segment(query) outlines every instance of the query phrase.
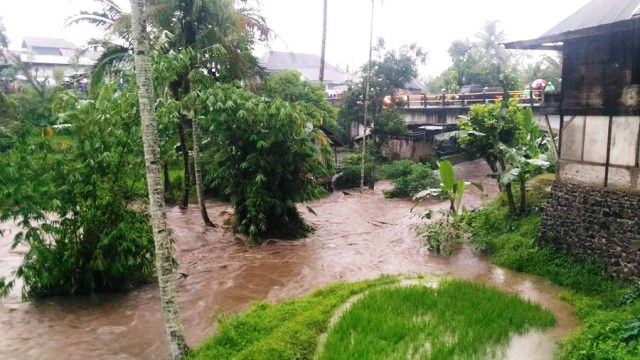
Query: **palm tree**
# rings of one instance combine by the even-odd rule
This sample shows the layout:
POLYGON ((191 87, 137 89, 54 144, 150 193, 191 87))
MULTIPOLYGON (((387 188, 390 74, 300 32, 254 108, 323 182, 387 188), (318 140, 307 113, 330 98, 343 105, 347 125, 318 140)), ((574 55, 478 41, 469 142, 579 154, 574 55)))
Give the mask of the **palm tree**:
POLYGON ((161 177, 157 128, 153 107, 154 99, 149 50, 145 5, 145 0, 130 0, 132 11, 132 28, 135 52, 134 53, 142 130, 149 197, 149 211, 154 235, 156 262, 156 268, 160 291, 165 325, 174 359, 181 359, 188 355, 189 349, 187 345, 184 332, 177 305, 177 300, 172 253, 172 236, 166 222, 166 218, 161 177))
MULTIPOLYGON (((251 55, 252 39, 266 40, 271 32, 266 24, 265 19, 250 8, 235 9, 233 0, 150 0, 148 12, 150 20, 156 29, 166 30, 173 34, 170 49, 190 49, 200 53, 200 59, 208 59, 208 61, 193 61, 189 67, 185 68, 169 86, 171 94, 176 101, 181 101, 191 90, 189 75, 192 71, 206 70, 211 77, 218 78, 224 73, 225 79, 242 80, 259 68, 257 59, 251 55), (210 56, 209 51, 216 44, 224 49, 225 56, 210 56)), ((191 172, 190 159, 187 133, 189 128, 197 132, 197 127, 187 115, 181 113, 177 122, 178 133, 180 141, 184 170, 181 206, 187 208, 189 200, 191 172)), ((82 21, 89 21, 110 31, 114 30, 122 18, 126 19, 126 14, 110 0, 96 0, 103 4, 104 13, 82 13, 71 19, 75 22, 82 21)), ((200 169, 195 168, 196 189, 200 208, 206 226, 215 226, 208 217, 204 201, 203 189, 200 169)), ((198 134, 193 134, 194 164, 199 167, 199 152, 198 134)), ((118 61, 118 56, 126 53, 126 48, 113 48, 113 53, 106 54, 106 59, 118 61)), ((100 79, 103 72, 96 72, 92 79, 100 79)), ((128 29, 127 25, 118 28, 128 29)), ((98 64, 110 64, 106 61, 98 64)), ((127 31, 120 33, 126 35, 127 31)))
POLYGON ((507 60, 507 53, 505 48, 500 44, 506 42, 506 36, 503 30, 498 30, 498 20, 492 20, 485 23, 482 30, 475 35, 480 41, 480 45, 481 47, 491 59, 495 59, 499 64, 506 64, 507 60))
MULTIPOLYGON (((216 45, 222 47, 226 56, 211 56, 208 61, 193 61, 169 86, 174 99, 179 102, 191 91, 190 72, 204 68, 211 77, 216 78, 223 76, 227 79, 240 80, 259 67, 256 59, 251 54, 251 43, 250 36, 256 35, 259 39, 266 40, 270 32, 263 18, 250 8, 235 9, 233 0, 209 0, 205 1, 187 0, 150 0, 155 22, 159 28, 170 30, 174 35, 173 48, 191 49, 196 53, 200 52, 200 60, 208 57, 202 53, 216 45)), ((183 113, 179 118, 178 127, 184 166, 184 189, 182 199, 182 207, 188 206, 190 172, 188 147, 186 134, 187 128, 191 127, 192 133, 196 189, 200 211, 206 226, 215 226, 208 217, 204 200, 202 180, 199 157, 200 155, 197 119, 189 118, 183 113)))

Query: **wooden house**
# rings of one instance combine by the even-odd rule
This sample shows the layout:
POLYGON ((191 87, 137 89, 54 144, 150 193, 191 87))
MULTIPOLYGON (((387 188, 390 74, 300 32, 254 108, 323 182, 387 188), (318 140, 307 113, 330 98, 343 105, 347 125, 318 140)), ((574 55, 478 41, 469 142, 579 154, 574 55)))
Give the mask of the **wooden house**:
POLYGON ((557 177, 541 225, 542 239, 559 247, 601 259, 613 273, 628 278, 640 278, 640 47, 640 0, 593 0, 538 38, 504 44, 509 49, 555 50, 562 52, 563 59, 561 92, 557 98, 558 102, 544 108, 547 113, 560 115, 560 138, 557 177))

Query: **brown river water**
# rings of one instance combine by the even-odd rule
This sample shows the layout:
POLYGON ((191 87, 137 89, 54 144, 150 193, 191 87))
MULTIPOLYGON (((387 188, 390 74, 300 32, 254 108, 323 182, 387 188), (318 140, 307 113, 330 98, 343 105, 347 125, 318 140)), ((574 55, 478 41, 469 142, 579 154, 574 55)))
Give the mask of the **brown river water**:
MULTIPOLYGON (((558 288, 543 279, 516 273, 491 265, 484 257, 469 247, 464 247, 448 257, 430 253, 423 248, 423 241, 414 234, 411 225, 423 221, 415 213, 426 206, 435 209, 446 209, 447 205, 433 200, 411 211, 413 205, 409 200, 383 199, 382 190, 391 186, 382 181, 374 190, 350 190, 347 194, 339 191, 324 199, 300 206, 300 211, 317 230, 306 239, 294 242, 275 242, 249 248, 240 238, 221 228, 211 229, 203 226, 197 206, 193 205, 188 209, 168 208, 168 218, 176 238, 176 257, 180 264, 179 271, 188 275, 177 280, 180 307, 189 343, 194 346, 216 331, 216 314, 230 314, 248 309, 254 300, 276 301, 306 294, 319 287, 340 280, 351 281, 374 278, 384 274, 432 274, 469 279, 515 293, 539 303, 553 312, 557 319, 557 326, 544 332, 534 331, 524 335, 513 337, 505 355, 506 359, 551 359, 559 341, 578 325, 571 306, 557 298, 558 288), (306 210, 308 204, 318 216, 306 210)), ((18 288, 0 302, 0 359, 161 359, 169 357, 169 348, 163 326, 157 285, 152 284, 126 294, 101 296, 96 300, 85 298, 64 299, 56 298, 31 303, 21 302, 18 288)), ((455 166, 458 177, 485 183, 485 192, 481 193, 474 188, 468 189, 463 201, 467 207, 479 206, 497 193, 496 181, 486 178, 489 168, 480 160, 455 166)), ((14 224, 2 223, 0 228, 7 230, 0 240, 0 276, 8 274, 20 264, 23 252, 9 250, 12 234, 19 230, 14 224)), ((209 202, 208 209, 210 215, 218 225, 232 210, 227 203, 209 202)))

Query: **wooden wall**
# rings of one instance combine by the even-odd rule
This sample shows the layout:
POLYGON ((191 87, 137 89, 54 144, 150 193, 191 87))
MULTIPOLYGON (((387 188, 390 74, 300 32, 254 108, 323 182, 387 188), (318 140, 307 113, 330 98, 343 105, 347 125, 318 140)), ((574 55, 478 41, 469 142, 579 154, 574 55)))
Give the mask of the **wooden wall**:
POLYGON ((565 41, 564 48, 562 83, 562 113, 567 114, 619 115, 640 115, 640 76, 636 75, 634 85, 634 73, 640 70, 637 47, 640 47, 640 30, 627 30, 590 37, 565 41))

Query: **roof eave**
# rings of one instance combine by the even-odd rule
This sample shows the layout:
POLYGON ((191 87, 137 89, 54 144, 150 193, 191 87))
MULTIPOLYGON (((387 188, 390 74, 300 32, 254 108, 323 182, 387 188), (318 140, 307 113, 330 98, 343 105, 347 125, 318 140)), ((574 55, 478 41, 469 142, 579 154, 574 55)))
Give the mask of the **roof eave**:
POLYGON ((640 18, 635 17, 630 19, 602 25, 550 35, 540 37, 536 39, 526 40, 504 43, 505 48, 510 49, 548 50, 552 50, 561 51, 564 42, 568 40, 600 35, 608 33, 635 29, 640 27, 640 18))

